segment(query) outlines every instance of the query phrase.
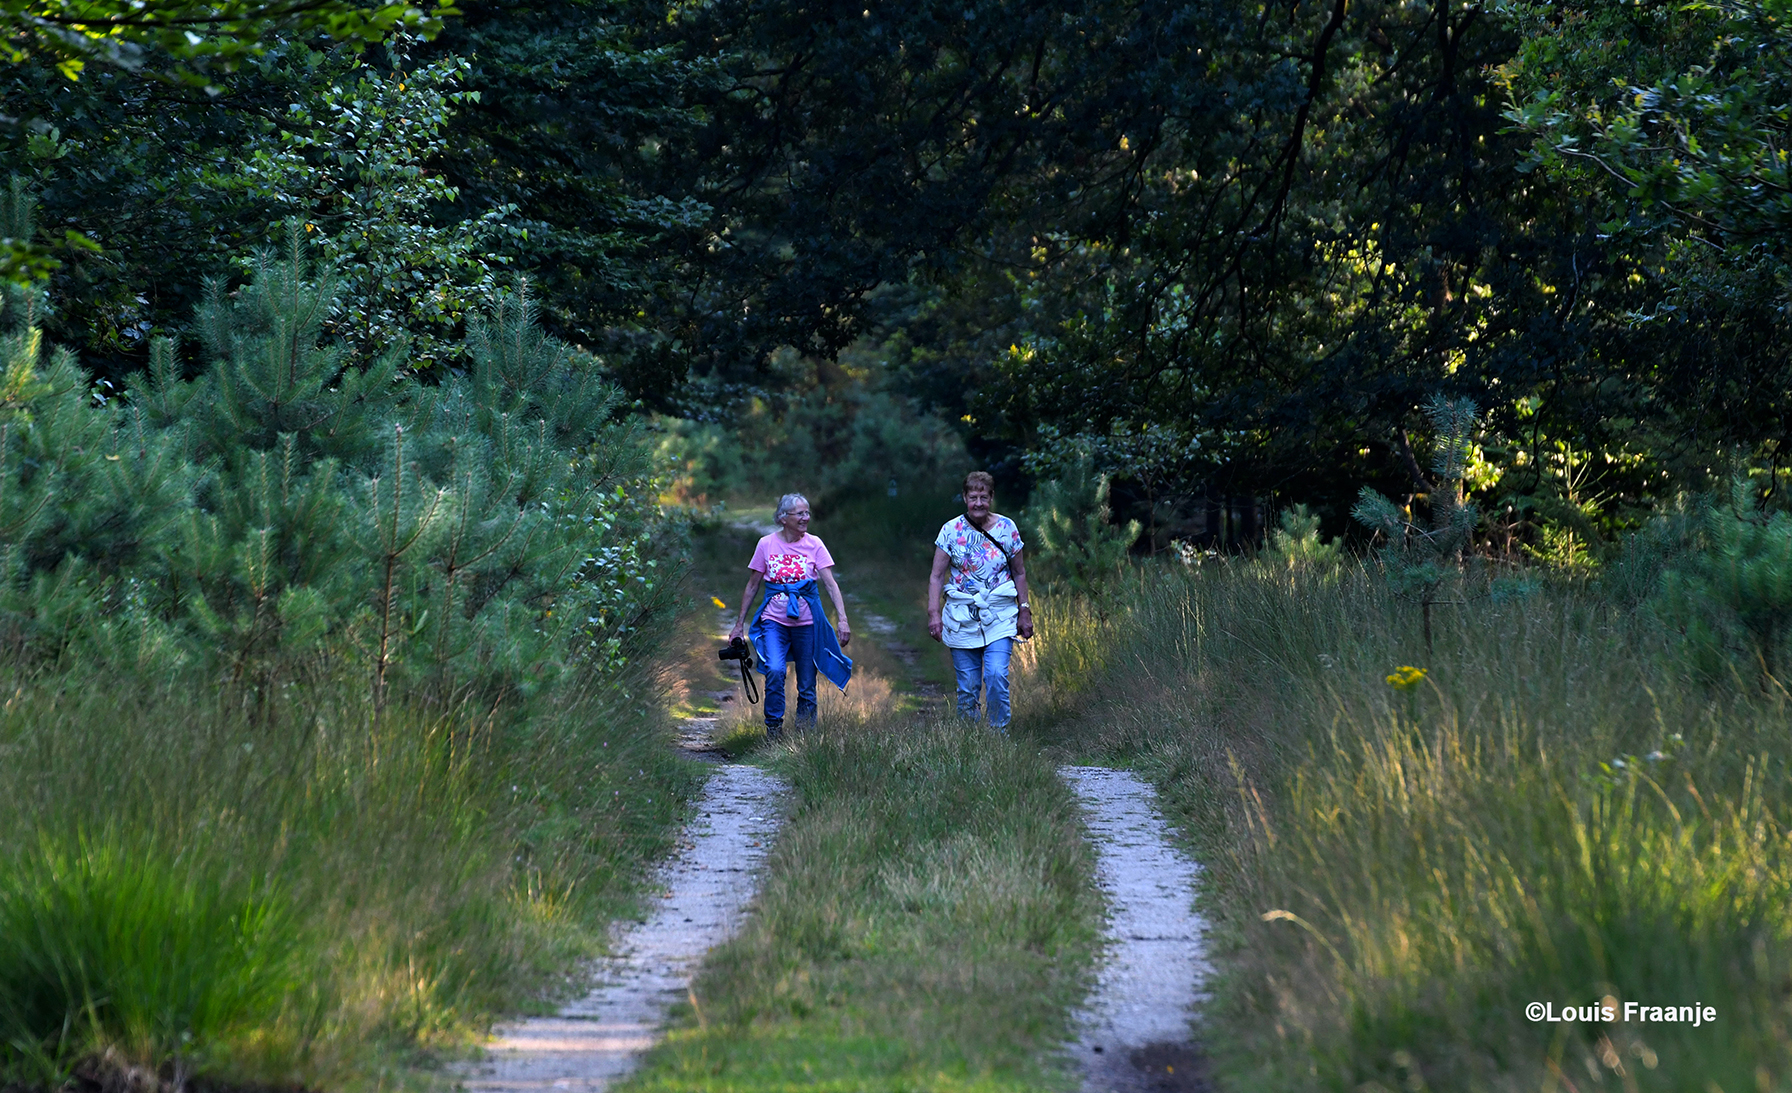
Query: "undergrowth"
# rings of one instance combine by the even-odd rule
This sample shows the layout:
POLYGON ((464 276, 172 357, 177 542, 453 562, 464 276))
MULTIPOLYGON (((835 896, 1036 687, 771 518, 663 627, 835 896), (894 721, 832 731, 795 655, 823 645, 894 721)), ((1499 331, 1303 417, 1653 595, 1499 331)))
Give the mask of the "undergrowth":
POLYGON ((572 988, 564 970, 600 946, 609 920, 630 907, 644 864, 666 850, 699 774, 670 750, 647 703, 621 681, 501 710, 374 704, 363 686, 292 685, 276 704, 246 704, 190 680, 85 686, 80 674, 14 678, 0 721, 0 1082, 53 1088, 74 1076, 133 1068, 175 1088, 193 1076, 229 1083, 369 1087, 400 1081, 418 1049, 459 1049, 497 1013, 538 1005, 572 988))

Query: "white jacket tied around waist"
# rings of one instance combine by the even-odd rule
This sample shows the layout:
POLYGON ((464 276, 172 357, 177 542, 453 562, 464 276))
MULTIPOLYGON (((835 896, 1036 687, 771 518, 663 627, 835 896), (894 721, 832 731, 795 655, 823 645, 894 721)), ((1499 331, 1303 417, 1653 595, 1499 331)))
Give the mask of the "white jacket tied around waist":
POLYGON ((942 613, 942 641, 948 648, 981 648, 1001 639, 1015 637, 1018 633, 1018 592, 1012 580, 1006 580, 993 588, 973 593, 950 587, 944 589, 946 598, 942 613))

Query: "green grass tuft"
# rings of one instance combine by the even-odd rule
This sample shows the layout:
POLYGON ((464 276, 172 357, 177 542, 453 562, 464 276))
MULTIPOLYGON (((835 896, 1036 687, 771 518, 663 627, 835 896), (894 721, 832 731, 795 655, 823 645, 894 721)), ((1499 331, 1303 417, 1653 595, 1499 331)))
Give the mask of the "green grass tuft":
POLYGON ((48 837, 0 871, 0 996, 0 1057, 47 1083, 66 1072, 72 1061, 106 1045, 119 1045, 156 1068, 193 1050, 276 1020, 297 985, 293 958, 303 941, 290 905, 265 885, 260 891, 220 874, 218 861, 173 859, 152 848, 131 847, 115 835, 60 841, 48 837))

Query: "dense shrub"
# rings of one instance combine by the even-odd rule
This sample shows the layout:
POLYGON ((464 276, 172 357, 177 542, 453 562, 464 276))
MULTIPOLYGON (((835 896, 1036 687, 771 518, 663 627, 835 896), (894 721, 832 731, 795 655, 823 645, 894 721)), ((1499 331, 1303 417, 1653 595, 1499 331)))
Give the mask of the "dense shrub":
POLYGON ((1786 634, 1792 626, 1792 517, 1783 512, 1760 516, 1713 505, 1705 508, 1693 549, 1685 550, 1664 567, 1652 608, 1684 642, 1685 651, 1700 673, 1709 678, 1739 673, 1770 683, 1783 675, 1786 634))
POLYGON ((1143 527, 1136 519, 1114 524, 1109 503, 1110 476, 1096 472, 1087 454, 1070 461, 1057 476, 1036 487, 1022 521, 1039 586, 1050 589, 1061 588, 1083 592, 1093 592, 1119 575, 1143 527))
POLYGON ((233 680, 265 686, 301 667, 363 674, 380 694, 399 681, 446 695, 466 686, 497 693, 540 685, 579 659, 603 667, 618 658, 622 638, 664 591, 651 541, 659 529, 650 453, 593 359, 541 334, 526 296, 511 296, 469 327, 466 372, 427 386, 409 373, 402 340, 365 366, 345 367, 341 347, 318 341, 338 288, 331 268, 310 264, 296 224, 284 253, 257 255, 252 280, 234 294, 215 284, 199 318, 206 367, 188 381, 169 343, 157 345, 152 368, 121 399, 91 396, 72 357, 44 352, 27 292, 9 293, 0 420, 0 636, 42 662, 77 649, 122 665, 199 666, 233 680))

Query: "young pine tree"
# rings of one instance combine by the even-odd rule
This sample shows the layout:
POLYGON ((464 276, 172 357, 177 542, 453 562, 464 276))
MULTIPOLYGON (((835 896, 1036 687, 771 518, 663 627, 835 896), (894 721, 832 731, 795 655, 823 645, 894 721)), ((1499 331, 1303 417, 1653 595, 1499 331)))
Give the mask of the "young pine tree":
POLYGON ((1040 484, 1026 514, 1035 556, 1039 558, 1047 580, 1082 592, 1097 589, 1119 572, 1142 527, 1137 519, 1118 526, 1111 522, 1108 476, 1094 471, 1091 458, 1085 452, 1067 466, 1060 476, 1040 484))
POLYGON ((273 451, 285 434, 297 437, 305 457, 327 454, 354 468, 383 453, 383 425, 400 401, 411 395, 415 384, 398 379, 408 348, 401 337, 364 365, 345 368, 346 353, 340 344, 320 344, 325 323, 339 301, 342 285, 330 265, 311 262, 302 225, 296 219, 285 224, 286 243, 281 253, 263 249, 253 256, 251 281, 230 295, 219 281, 210 282, 196 322, 210 366, 197 383, 196 395, 181 402, 182 415, 197 426, 198 458, 219 457, 229 463, 249 452, 273 451))
POLYGON ((1705 510, 1696 545, 1663 571, 1651 608, 1683 639, 1692 668, 1703 676, 1721 677, 1739 660, 1757 672, 1764 688, 1784 680, 1787 633, 1792 630, 1792 517, 1783 512, 1765 516, 1738 512, 1731 506, 1713 505, 1705 510))
POLYGON ((1446 601, 1444 587, 1458 581, 1479 515, 1476 507, 1465 498, 1462 481, 1479 412, 1471 399, 1451 400, 1437 394, 1425 404, 1424 412, 1435 434, 1431 481, 1423 483, 1431 515, 1424 527, 1410 519, 1402 508, 1369 487, 1364 487, 1352 512, 1353 518, 1380 533, 1382 541, 1376 557, 1395 593, 1420 603, 1427 651, 1432 647, 1431 607, 1446 601))
MULTIPOLYGON (((42 290, 31 284, 0 283, 0 640, 15 651, 42 657, 55 657, 77 643, 103 658, 133 659, 166 639, 143 611, 139 586, 128 576, 149 553, 189 494, 193 471, 168 437, 123 427, 119 404, 93 389, 67 350, 47 350, 37 324, 42 290)), ((0 202, 0 234, 13 238, 33 238, 32 206, 16 184, 8 201, 0 202)))

